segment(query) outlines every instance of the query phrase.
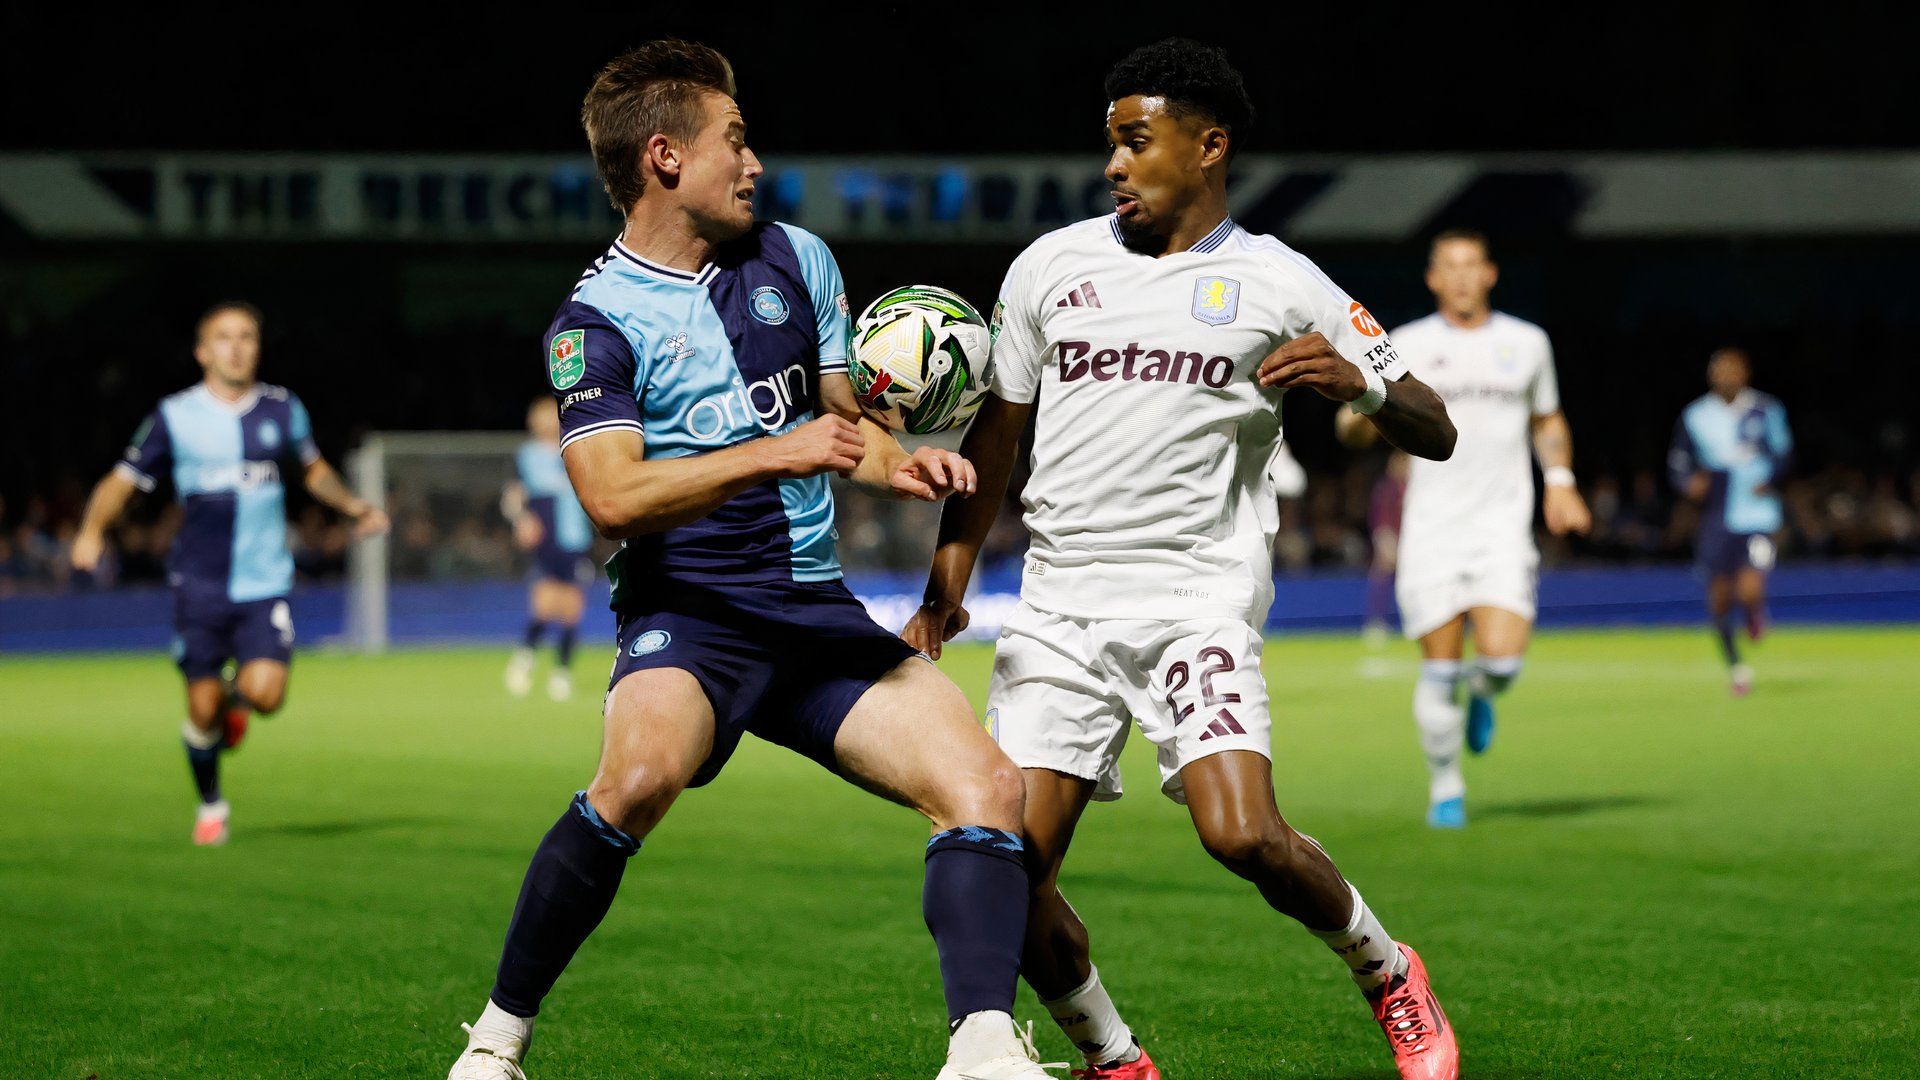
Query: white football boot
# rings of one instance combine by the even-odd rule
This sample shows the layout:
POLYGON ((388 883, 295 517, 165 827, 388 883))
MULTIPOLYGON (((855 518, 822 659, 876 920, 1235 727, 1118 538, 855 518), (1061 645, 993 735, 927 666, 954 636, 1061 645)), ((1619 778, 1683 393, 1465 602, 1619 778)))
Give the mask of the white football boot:
POLYGON ((565 702, 571 698, 573 691, 573 681, 570 672, 563 670, 556 670, 550 674, 548 685, 548 697, 555 702, 565 702))
POLYGON ((950 1053, 948 1062, 937 1075, 936 1080, 1059 1080, 1045 1070, 1070 1068, 1069 1063, 1040 1063, 1037 1048, 1031 1036, 1031 1022, 1023 1030, 1001 1014, 974 1013, 963 1021, 963 1026, 993 1017, 990 1022, 1004 1023, 1012 1029, 1004 1045, 989 1058, 962 1067, 953 1063, 950 1053))
POLYGON ((514 697, 525 697, 531 690, 533 683, 533 671, 536 659, 533 650, 522 647, 516 649, 511 656, 504 675, 505 686, 514 697))
POLYGON ((469 1038, 467 1047, 456 1060, 448 1074, 448 1080, 528 1080, 519 1063, 526 1050, 525 1044, 509 1045, 495 1045, 484 1041, 471 1025, 463 1023, 462 1028, 467 1031, 469 1038))

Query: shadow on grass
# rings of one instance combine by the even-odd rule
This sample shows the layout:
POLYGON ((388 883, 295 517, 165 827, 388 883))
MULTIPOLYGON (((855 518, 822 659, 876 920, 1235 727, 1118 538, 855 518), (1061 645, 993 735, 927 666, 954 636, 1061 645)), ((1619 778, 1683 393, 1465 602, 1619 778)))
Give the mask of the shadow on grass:
POLYGON ((251 824, 245 825, 245 834, 250 837, 275 836, 310 838, 349 835, 447 824, 444 819, 417 817, 388 817, 370 816, 366 818, 251 824))
MULTIPOLYGON (((1541 1072, 1498 1068, 1490 1069, 1475 1067, 1469 1070, 1473 1080, 1539 1080, 1541 1072)), ((1369 1071, 1301 1075, 1298 1080, 1379 1080, 1383 1077, 1391 1077, 1391 1068, 1384 1070, 1377 1069, 1369 1071)), ((1462 1072, 1469 1071, 1464 1066, 1462 1072)))
POLYGON ((1536 818, 1569 817, 1614 810, 1643 808, 1663 805, 1670 800, 1652 796, 1623 794, 1536 800, 1485 805, 1473 810, 1474 815, 1483 819, 1493 817, 1515 817, 1536 818))

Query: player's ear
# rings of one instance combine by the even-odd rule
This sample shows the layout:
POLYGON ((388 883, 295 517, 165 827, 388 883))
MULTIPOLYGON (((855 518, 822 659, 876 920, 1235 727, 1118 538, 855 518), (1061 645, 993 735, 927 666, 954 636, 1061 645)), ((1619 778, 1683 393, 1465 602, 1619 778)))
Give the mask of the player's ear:
POLYGON ((1202 168, 1209 168, 1224 163, 1230 150, 1230 136, 1226 130, 1218 126, 1210 126, 1201 133, 1202 168))
POLYGON ((643 171, 650 171, 664 180, 670 178, 677 180, 681 165, 680 151, 672 143, 664 133, 655 133, 644 144, 642 152, 643 171))

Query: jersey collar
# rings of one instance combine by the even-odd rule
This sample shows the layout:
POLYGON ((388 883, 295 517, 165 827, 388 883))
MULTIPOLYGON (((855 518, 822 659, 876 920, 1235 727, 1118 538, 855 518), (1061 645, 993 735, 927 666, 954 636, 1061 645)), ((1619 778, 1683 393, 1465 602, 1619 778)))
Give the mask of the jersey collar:
POLYGON ((662 280, 689 285, 705 285, 717 275, 718 265, 710 262, 696 272, 689 272, 662 265, 640 257, 616 238, 610 250, 642 273, 662 280))
MULTIPOLYGON (((1204 254, 1218 250, 1236 232, 1238 225, 1229 215, 1209 234, 1183 253, 1204 254)), ((1108 222, 1115 241, 1125 247, 1124 239, 1119 227, 1117 214, 1108 216, 1108 222)))
POLYGON ((237 416, 242 416, 252 409, 262 395, 260 385, 257 381, 240 399, 229 401, 212 392, 203 381, 195 387, 206 401, 221 410, 237 416))

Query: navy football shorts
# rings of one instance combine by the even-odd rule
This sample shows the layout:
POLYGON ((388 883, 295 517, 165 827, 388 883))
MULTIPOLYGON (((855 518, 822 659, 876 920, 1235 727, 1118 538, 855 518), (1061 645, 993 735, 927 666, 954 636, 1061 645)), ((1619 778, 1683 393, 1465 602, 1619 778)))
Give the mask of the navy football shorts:
POLYGON ((608 688, 632 672, 657 668, 685 669, 699 682, 712 706, 716 723, 713 750, 690 784, 699 787, 716 777, 746 732, 794 750, 837 772, 832 744, 845 717, 869 687, 918 651, 874 622, 859 601, 840 581, 759 586, 727 594, 676 586, 620 613, 618 649, 608 688))
POLYGON ((186 679, 217 677, 229 657, 241 665, 256 658, 290 662, 295 631, 287 598, 279 597, 237 603, 220 596, 182 587, 174 590, 174 658, 186 679))
POLYGON ((1766 572, 1773 568, 1776 554, 1773 541, 1768 533, 1749 533, 1703 528, 1697 541, 1696 568, 1701 575, 1708 577, 1731 575, 1750 568, 1766 572))
POLYGON ((592 582, 595 575, 595 567, 590 553, 570 552, 555 546, 541 544, 534 550, 533 573, 537 580, 555 581, 559 583, 583 588, 592 582))

